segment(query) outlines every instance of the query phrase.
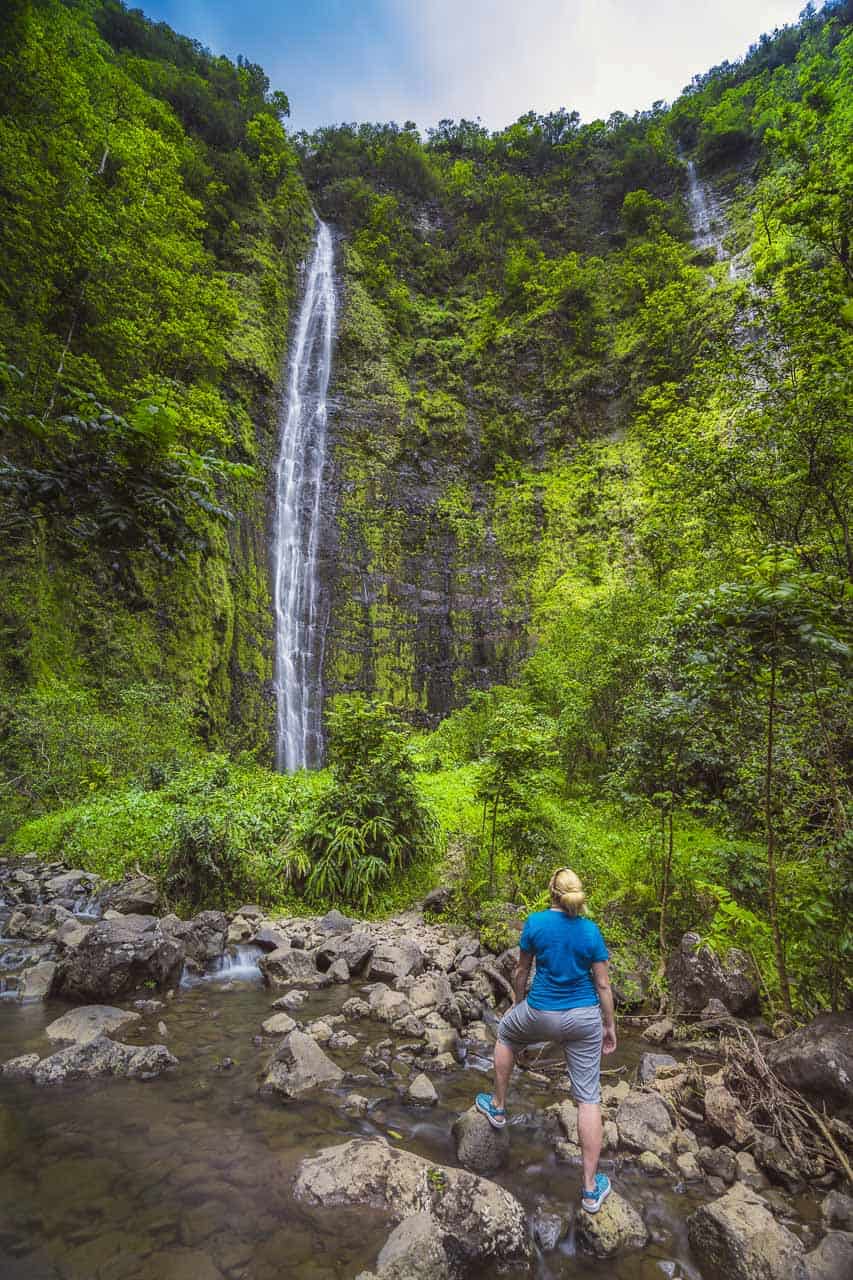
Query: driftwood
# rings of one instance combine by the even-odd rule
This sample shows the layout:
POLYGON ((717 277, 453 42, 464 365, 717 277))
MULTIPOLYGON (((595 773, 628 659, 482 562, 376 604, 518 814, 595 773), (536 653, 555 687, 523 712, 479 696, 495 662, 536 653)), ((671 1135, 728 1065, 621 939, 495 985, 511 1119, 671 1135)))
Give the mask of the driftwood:
POLYGON ((815 1176, 822 1172, 821 1165, 836 1168, 853 1184, 853 1174, 849 1160, 830 1131, 825 1120, 807 1100, 780 1080, 769 1065, 755 1036, 748 1027, 735 1022, 722 1042, 724 1057, 723 1076, 727 1087, 737 1099, 756 1128, 776 1139, 803 1170, 804 1177, 815 1176))

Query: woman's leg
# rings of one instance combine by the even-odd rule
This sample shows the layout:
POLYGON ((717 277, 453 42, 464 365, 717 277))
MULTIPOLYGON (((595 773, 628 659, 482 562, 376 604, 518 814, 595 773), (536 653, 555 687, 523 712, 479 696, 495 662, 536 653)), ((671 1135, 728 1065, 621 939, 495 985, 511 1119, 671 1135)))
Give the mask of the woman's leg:
POLYGON ((583 1190, 594 1190, 602 1143, 602 1126, 600 1103, 578 1102, 578 1132, 582 1155, 583 1175, 583 1190))
POLYGON ((495 1087, 493 1098, 496 1107, 501 1110, 505 1109, 507 1091, 514 1064, 515 1056, 513 1050, 505 1043, 498 1041, 495 1046, 494 1057, 494 1065, 495 1087))

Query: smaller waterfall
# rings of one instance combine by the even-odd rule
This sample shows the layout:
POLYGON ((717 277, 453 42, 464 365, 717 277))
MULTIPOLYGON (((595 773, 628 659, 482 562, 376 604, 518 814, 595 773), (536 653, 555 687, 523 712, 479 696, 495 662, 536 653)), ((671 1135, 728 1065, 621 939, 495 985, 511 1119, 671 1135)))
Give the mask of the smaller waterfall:
POLYGON ((317 560, 321 518, 320 504, 326 445, 327 395, 331 364, 336 304, 333 274, 333 244, 328 226, 318 219, 316 241, 291 349, 287 393, 276 472, 276 508, 273 544, 273 560, 275 624, 276 767, 289 772, 319 763, 322 743, 322 667, 325 626, 318 580, 317 560))
POLYGON ((694 233, 693 240, 698 247, 713 250, 717 261, 723 261, 727 256, 723 243, 725 223, 715 200, 705 183, 699 179, 694 160, 689 160, 686 165, 688 177, 688 200, 694 233))
POLYGON ((214 960, 204 972, 193 971, 186 968, 181 979, 181 986, 185 988, 194 987, 202 983, 257 982, 261 980, 259 961, 264 951, 258 946, 248 944, 233 947, 214 960))

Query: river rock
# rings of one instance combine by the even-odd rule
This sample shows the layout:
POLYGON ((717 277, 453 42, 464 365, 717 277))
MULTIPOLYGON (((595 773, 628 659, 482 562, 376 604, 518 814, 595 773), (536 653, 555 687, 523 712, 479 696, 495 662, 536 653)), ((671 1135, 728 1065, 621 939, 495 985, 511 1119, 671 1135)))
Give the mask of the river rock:
POLYGON ((853 1232, 853 1198, 837 1190, 832 1190, 823 1200, 821 1206, 821 1216, 824 1226, 828 1228, 836 1228, 846 1232, 853 1232))
POLYGON ((258 963, 265 982, 269 986, 283 986, 295 984, 308 987, 321 987, 329 984, 329 978, 317 969, 314 953, 290 947, 281 947, 261 957, 258 963))
POLYGON ((374 938, 363 932, 352 932, 343 934, 336 934, 321 943, 317 950, 317 967, 321 970, 327 970, 340 960, 345 962, 350 973, 354 975, 364 971, 373 953, 376 943, 374 938))
POLYGON ((524 1258, 529 1253, 524 1209, 510 1193, 490 1181, 459 1169, 439 1166, 378 1139, 354 1141, 324 1149, 316 1156, 302 1161, 295 1187, 296 1199, 323 1206, 365 1205, 386 1211, 398 1221, 414 1213, 429 1210, 443 1233, 447 1248, 465 1260, 524 1258))
POLYGON ((766 1133, 757 1132, 752 1147, 752 1152, 759 1166, 767 1172, 774 1181, 781 1182, 791 1193, 798 1193, 803 1190, 803 1185, 810 1172, 808 1157, 804 1158, 802 1164, 795 1160, 779 1140, 766 1133))
POLYGON ((660 1044, 664 1043, 671 1038, 674 1032, 674 1024, 670 1018, 662 1018, 652 1023, 643 1030, 642 1035, 644 1039, 654 1044, 660 1044))
POLYGON ((424 914, 441 915, 447 908, 452 897, 452 890, 446 886, 438 886, 427 894, 422 903, 422 910, 424 914))
POLYGON ((272 1015, 262 1023, 262 1030, 265 1035, 286 1035, 293 1031, 297 1026, 296 1022, 287 1012, 283 1011, 272 1015))
POLYGON ((612 1192, 595 1215, 581 1210, 576 1219, 578 1244, 584 1249, 599 1258, 607 1258, 625 1250, 643 1248, 649 1239, 649 1233, 639 1213, 618 1193, 612 1192))
POLYGON ((411 941, 406 940, 395 944, 379 941, 371 957, 368 974, 372 981, 399 982, 410 976, 417 976, 422 972, 424 965, 423 955, 418 945, 411 941))
POLYGON ((104 1035, 94 1039, 70 1046, 42 1059, 33 1072, 33 1080, 38 1085, 54 1085, 70 1080, 103 1076, 127 1077, 143 1080, 152 1079, 179 1062, 163 1045, 133 1046, 114 1041, 104 1035))
POLYGON ((290 944, 286 935, 279 929, 269 924, 263 924, 255 931, 251 938, 251 943, 266 952, 271 952, 283 947, 288 948, 290 944))
POLYGON ((23 970, 19 977, 18 997, 22 1003, 28 1003, 45 1000, 51 995, 56 983, 57 965, 50 961, 42 961, 23 970))
POLYGON ((140 1013, 101 1005, 93 1005, 71 1010, 48 1025, 44 1031, 50 1040, 70 1043, 85 1044, 103 1035, 109 1035, 123 1027, 140 1021, 140 1013))
POLYGON ((552 1252, 566 1233, 567 1229, 567 1223, 561 1215, 540 1210, 535 1213, 532 1223, 533 1237, 544 1253, 552 1252))
POLYGON ((180 942, 162 929, 160 921, 153 917, 129 914, 115 919, 103 920, 94 925, 75 952, 63 963, 58 985, 60 993, 69 998, 86 1001, 103 999, 131 993, 144 984, 154 984, 161 989, 178 983, 183 961, 183 948, 180 942))
POLYGON ((507 1125, 500 1129, 494 1128, 485 1116, 473 1106, 457 1118, 452 1129, 458 1162, 466 1168, 476 1173, 489 1173, 501 1168, 506 1162, 509 1152, 509 1131, 507 1125))
POLYGON ((416 1105, 434 1105, 438 1100, 438 1095, 433 1084, 426 1074, 420 1073, 413 1078, 406 1091, 406 1100, 416 1105))
POLYGON ((293 1030, 278 1051, 263 1081, 262 1090, 293 1098, 304 1091, 321 1086, 338 1084, 345 1074, 328 1056, 311 1036, 298 1030, 293 1030))
POLYGON ((688 1151, 677 1154, 675 1162, 676 1168, 681 1177, 686 1181, 696 1181, 702 1179, 703 1172, 694 1154, 688 1151))
POLYGON ((451 1280, 452 1273, 450 1264, 443 1242, 443 1234, 434 1217, 423 1211, 404 1218, 389 1236, 378 1257, 376 1273, 380 1280, 451 1280))
POLYGON ((39 1056, 35 1054, 25 1054, 6 1061, 0 1065, 0 1073, 6 1079, 19 1081, 32 1079, 34 1071, 39 1062, 39 1056))
POLYGON ((716 1148, 706 1147, 701 1147, 697 1154, 697 1161, 704 1172, 710 1176, 720 1178, 725 1184, 730 1185, 737 1179, 737 1167, 734 1150, 725 1145, 716 1148))
POLYGON ((147 875, 127 876, 121 883, 109 887, 100 894, 99 901, 102 908, 126 915, 139 916, 155 915, 160 905, 160 893, 155 880, 147 875))
POLYGON ((436 1009, 440 1012, 452 1002, 452 990, 446 974, 433 972, 418 977, 407 990, 407 995, 412 1008, 417 1015, 421 1015, 432 1009, 436 1009))
POLYGON ((853 1233, 831 1229, 815 1249, 805 1255, 805 1280, 848 1280, 853 1274, 853 1233))
POLYGON ((371 1015, 376 1020, 388 1023, 392 1023, 412 1015, 412 1010, 407 997, 401 992, 393 991, 383 983, 379 983, 370 992, 368 1001, 371 1015))
POLYGON ((669 960, 666 973, 675 1012, 701 1012, 712 998, 719 999, 729 1012, 739 1014, 757 1012, 759 994, 751 962, 745 953, 734 948, 728 951, 722 961, 710 947, 703 945, 698 934, 690 932, 684 935, 678 949, 669 960))
POLYGON ((736 1183, 724 1196, 701 1207, 687 1219, 688 1237, 695 1255, 703 1260, 703 1273, 720 1280, 803 1280, 803 1245, 789 1230, 776 1220, 764 1199, 742 1183, 736 1183))
POLYGON ((651 1151, 645 1151, 639 1154, 637 1163, 641 1170, 646 1174, 650 1176, 665 1175, 668 1171, 660 1157, 651 1151))
POLYGON ((755 1135, 755 1128, 730 1090, 722 1082, 706 1086, 704 1098, 705 1118, 709 1125, 731 1141, 737 1147, 743 1147, 752 1141, 755 1135))
POLYGON ((766 1054, 767 1063, 783 1083, 794 1089, 818 1098, 830 1097, 838 1102, 849 1105, 853 1102, 853 1014, 820 1014, 811 1022, 771 1045, 766 1054))
POLYGON ((162 917, 161 924, 164 930, 179 940, 187 956, 203 966, 210 960, 215 959, 222 955, 225 949, 228 930, 228 920, 225 914, 219 911, 210 910, 201 912, 186 922, 173 915, 162 917))
POLYGON ((648 1084, 652 1082, 660 1068, 677 1066, 677 1060, 669 1054, 643 1053, 638 1068, 637 1077, 640 1084, 648 1084))
POLYGON ((615 1117, 621 1143, 629 1149, 638 1152, 649 1150, 662 1157, 669 1155, 672 1148, 675 1128, 670 1111, 663 1099, 657 1093, 632 1090, 619 1105, 615 1117))
POLYGON ((768 1179, 759 1168, 752 1153, 748 1151, 737 1151, 735 1157, 736 1179, 740 1182, 754 1190, 761 1190, 769 1186, 768 1179))

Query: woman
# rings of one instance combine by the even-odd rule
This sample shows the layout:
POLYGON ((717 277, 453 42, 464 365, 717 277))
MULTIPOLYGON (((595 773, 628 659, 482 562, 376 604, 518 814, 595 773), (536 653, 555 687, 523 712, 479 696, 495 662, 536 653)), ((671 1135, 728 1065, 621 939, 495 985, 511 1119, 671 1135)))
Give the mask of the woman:
POLYGON ((578 1129, 583 1165, 582 1205, 587 1212, 597 1213, 612 1188, 608 1177, 597 1172, 603 1135, 600 1106, 600 1054, 614 1052, 616 1045, 614 1003, 608 975, 608 952, 598 926, 584 915, 585 896, 578 876, 566 867, 555 872, 549 884, 551 908, 532 914, 525 923, 520 940, 520 960, 514 976, 515 1005, 500 1020, 494 1058, 495 1086, 494 1094, 479 1093, 475 1104, 496 1129, 506 1126, 506 1095, 516 1052, 532 1044, 550 1040, 564 1046, 567 1067, 578 1108, 578 1129), (524 998, 533 957, 537 963, 530 993, 524 998))

